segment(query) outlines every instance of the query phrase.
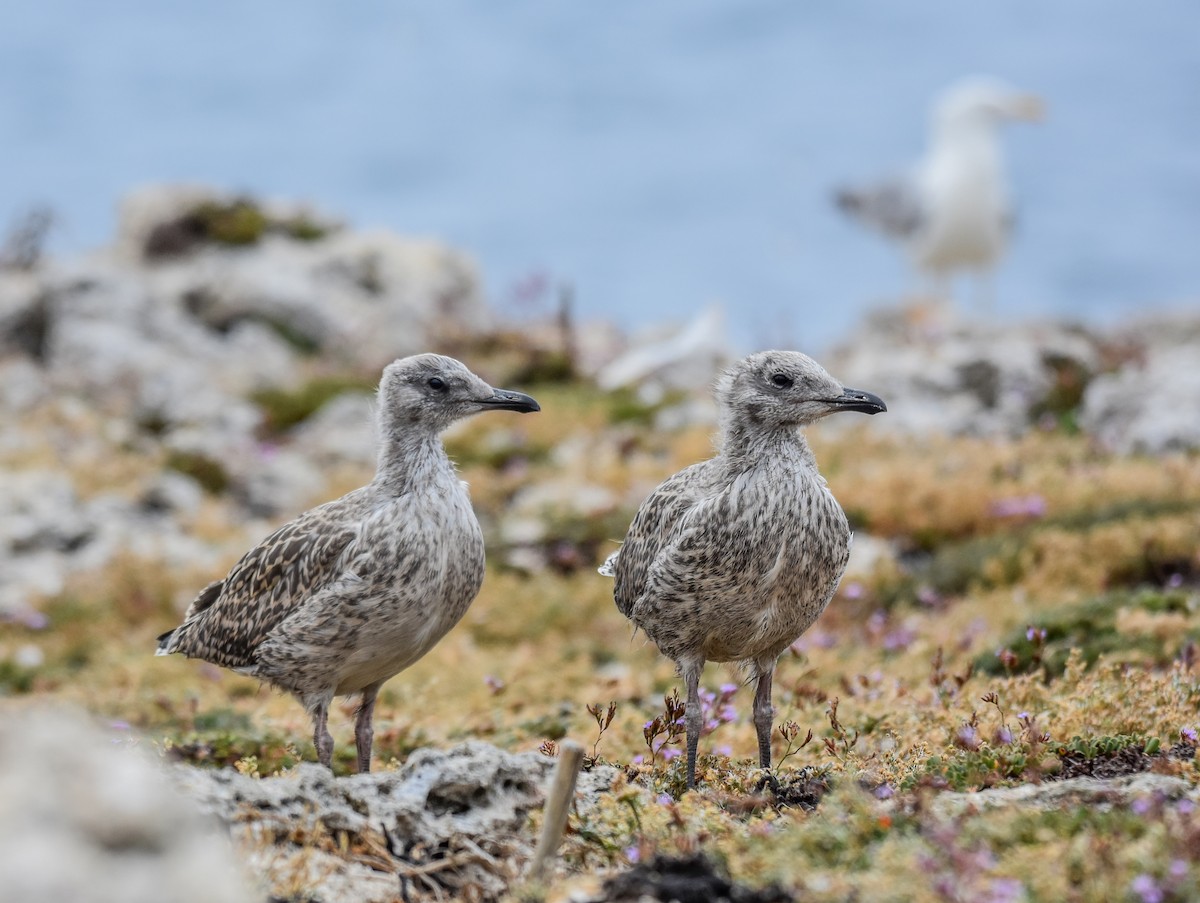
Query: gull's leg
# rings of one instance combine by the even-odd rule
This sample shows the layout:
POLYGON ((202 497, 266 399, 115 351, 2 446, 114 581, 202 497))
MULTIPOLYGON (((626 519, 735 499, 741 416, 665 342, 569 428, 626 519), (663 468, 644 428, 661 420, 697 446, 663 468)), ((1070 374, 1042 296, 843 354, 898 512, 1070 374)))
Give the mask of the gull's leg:
POLYGON ((312 713, 314 724, 314 745, 316 749, 319 762, 332 770, 331 762, 334 745, 333 739, 327 728, 328 709, 329 701, 324 699, 313 708, 312 713))
POLYGON ((380 685, 376 684, 367 688, 363 691, 361 705, 357 714, 355 726, 355 737, 358 765, 358 773, 368 773, 370 768, 373 740, 373 712, 380 685))
POLYGON ((685 664, 683 671, 686 693, 685 719, 687 750, 687 789, 695 787, 695 774, 698 743, 702 727, 702 712, 698 692, 699 679, 704 662, 685 664))
POLYGON ((759 748, 760 766, 765 769, 771 766, 771 736, 773 724, 773 709, 771 701, 773 677, 775 661, 765 664, 757 663, 755 667, 757 683, 753 706, 753 720, 756 730, 759 748))

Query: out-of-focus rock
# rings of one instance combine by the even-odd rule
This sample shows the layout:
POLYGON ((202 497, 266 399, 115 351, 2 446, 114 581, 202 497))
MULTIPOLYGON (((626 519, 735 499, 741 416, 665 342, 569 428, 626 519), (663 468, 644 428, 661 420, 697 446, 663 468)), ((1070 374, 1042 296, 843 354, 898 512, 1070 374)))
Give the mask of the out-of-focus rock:
MULTIPOLYGON (((444 750, 426 749, 415 751, 401 769, 335 779, 327 769, 306 763, 287 776, 256 779, 229 770, 211 771, 180 766, 172 773, 180 786, 206 810, 228 823, 255 871, 278 883, 303 874, 307 892, 318 898, 352 901, 386 901, 402 896, 401 879, 419 893, 490 901, 501 898, 532 853, 534 838, 528 824, 528 813, 541 806, 553 761, 535 753, 513 754, 477 741, 444 750), (374 861, 353 862, 353 855, 335 854, 335 835, 343 831, 378 853, 374 861)), ((590 801, 610 786, 616 771, 599 767, 581 777, 576 805, 586 808, 590 801)))
POLYGON ((337 397, 325 404, 313 415, 291 431, 289 438, 296 447, 303 449, 306 456, 320 467, 345 464, 373 467, 376 462, 375 411, 375 398, 367 393, 350 392, 337 397))
POLYGON ((185 903, 255 901, 233 856, 227 834, 168 784, 157 765, 137 750, 113 743, 115 739, 80 717, 60 712, 8 712, 0 720, 0 873, 3 877, 5 899, 27 903, 58 903, 69 900, 121 903, 159 903, 166 898, 185 903))
POLYGON ((1147 350, 1143 364, 1131 364, 1118 371, 1098 377, 1087 387, 1080 419, 1080 426, 1110 447, 1123 452, 1161 453, 1165 451, 1200 448, 1200 343, 1147 350))
POLYGON ((833 351, 826 362, 828 369, 845 384, 878 393, 889 404, 885 427, 914 433, 991 434, 1018 435, 1035 424, 1042 412, 1052 410, 1063 379, 1085 380, 1099 368, 1098 340, 1083 329, 1055 323, 1031 323, 1008 326, 990 324, 927 320, 903 321, 894 313, 871 316, 850 342, 833 351))
POLYGON ((626 386, 636 386, 641 392, 651 392, 658 397, 649 398, 656 401, 666 390, 675 389, 691 392, 699 386, 708 386, 724 364, 732 358, 723 310, 715 305, 709 307, 683 328, 667 336, 662 336, 640 343, 599 369, 594 379, 601 388, 614 389, 626 386))
POLYGON ((68 475, 51 471, 27 470, 16 473, 0 473, 0 497, 6 501, 0 509, 0 553, 5 565, 0 570, 0 614, 27 610, 37 598, 61 593, 69 575, 98 569, 120 554, 160 561, 171 567, 212 567, 219 559, 222 552, 186 533, 179 518, 188 507, 194 511, 196 487, 179 484, 192 482, 177 474, 163 474, 156 485, 174 501, 130 500, 114 493, 104 493, 88 499, 81 499, 68 475))

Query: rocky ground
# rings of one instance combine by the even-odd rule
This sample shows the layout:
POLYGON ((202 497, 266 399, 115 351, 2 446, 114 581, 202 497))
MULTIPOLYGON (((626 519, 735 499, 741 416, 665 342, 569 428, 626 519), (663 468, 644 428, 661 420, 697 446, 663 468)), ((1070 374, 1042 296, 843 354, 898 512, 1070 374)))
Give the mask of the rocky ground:
MULTIPOLYGON (((1200 890, 1200 817, 1194 816, 1200 610, 1200 307, 1193 305, 1109 328, 1060 323, 996 324, 920 303, 876 312, 844 346, 816 355, 843 381, 886 398, 887 416, 820 426, 811 437, 831 487, 856 524, 855 558, 833 607, 782 662, 777 690, 779 789, 768 793, 752 765, 748 695, 732 672, 712 672, 702 792, 681 796, 677 736, 669 727, 671 668, 628 632, 595 570, 648 490, 666 474, 709 453, 714 417, 705 386, 730 351, 716 310, 681 328, 628 338, 607 324, 577 322, 564 295, 502 317, 486 303, 469 259, 439 244, 353 230, 312 209, 191 189, 146 189, 128 199, 113 246, 75 261, 44 260, 26 234, 0 255, 0 749, 0 830, 23 842, 2 873, 29 876, 28 900, 56 854, 95 864, 95 886, 158 888, 220 871, 211 898, 341 899, 658 898, 1063 899, 1186 899, 1200 890), (374 463, 370 388, 392 357, 430 348, 458 356, 495 383, 534 392, 544 414, 509 422, 470 422, 448 436, 486 530, 490 559, 486 587, 462 626, 382 694, 375 775, 334 780, 314 769, 304 716, 292 702, 204 664, 150 658, 153 635, 171 626, 195 592, 280 521, 365 481, 374 463), (545 886, 523 880, 557 739, 581 739, 590 753, 558 869, 545 886), (224 823, 243 872, 229 865, 229 840, 182 827, 199 808, 224 823), (98 728, 72 716, 24 724, 22 713, 52 702, 90 713, 98 728), (50 789, 56 775, 84 775, 108 797, 50 789), (105 811, 128 812, 119 838, 96 822, 105 811)), ((347 719, 339 714, 337 772, 349 770, 347 719)), ((40 899, 74 895, 63 883, 40 899)))

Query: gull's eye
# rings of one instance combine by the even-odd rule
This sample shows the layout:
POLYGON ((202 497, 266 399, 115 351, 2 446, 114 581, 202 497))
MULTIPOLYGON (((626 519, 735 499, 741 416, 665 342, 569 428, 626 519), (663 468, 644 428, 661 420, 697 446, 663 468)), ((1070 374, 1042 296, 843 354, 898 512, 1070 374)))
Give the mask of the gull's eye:
POLYGON ((789 388, 794 385, 794 379, 783 373, 776 373, 771 378, 772 384, 780 389, 789 388))
POLYGON ((428 380, 428 386, 433 389, 441 391, 446 389, 446 385, 443 379, 439 377, 433 377, 428 380))

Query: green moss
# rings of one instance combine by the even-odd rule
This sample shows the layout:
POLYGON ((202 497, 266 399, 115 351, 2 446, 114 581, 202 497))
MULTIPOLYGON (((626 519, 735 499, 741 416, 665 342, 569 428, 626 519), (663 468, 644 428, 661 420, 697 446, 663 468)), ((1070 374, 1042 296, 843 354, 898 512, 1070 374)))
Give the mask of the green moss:
POLYGON ((238 199, 228 203, 208 202, 198 205, 190 214, 203 236, 214 243, 238 246, 256 244, 268 229, 269 220, 259 206, 247 199, 238 199))
MULTIPOLYGON (((215 727, 211 728, 200 727, 204 719, 197 717, 197 729, 174 738, 169 738, 165 752, 171 759, 194 765, 219 768, 232 766, 249 761, 254 772, 264 776, 274 774, 295 766, 301 761, 301 755, 290 738, 274 733, 257 733, 249 725, 226 728, 215 727)), ((233 718, 229 723, 235 723, 239 719, 233 718)), ((223 720, 218 716, 215 721, 223 720)))
POLYGON ((1080 650, 1086 665, 1091 666, 1103 655, 1115 653, 1148 660, 1161 665, 1171 660, 1183 644, 1200 636, 1198 631, 1189 631, 1179 636, 1176 647, 1166 648, 1159 638, 1149 635, 1132 634, 1118 630, 1117 617, 1121 609, 1138 608, 1153 613, 1191 611, 1187 593, 1142 589, 1134 591, 1115 592, 1052 611, 1036 619, 1030 627, 1013 631, 1001 641, 1002 654, 984 653, 975 659, 976 668, 990 674, 1043 672, 1048 679, 1062 674, 1072 648, 1080 650))
POLYGON ((26 668, 11 660, 0 660, 0 695, 18 695, 30 693, 34 687, 34 679, 37 673, 36 669, 26 668))
POLYGON ((644 402, 633 388, 620 388, 607 393, 604 399, 606 405, 609 424, 625 424, 645 426, 652 426, 657 414, 664 409, 674 404, 678 404, 685 396, 679 392, 667 392, 661 400, 654 402, 644 402))
POLYGON ((294 240, 308 242, 320 240, 329 235, 329 230, 317 222, 302 214, 277 223, 277 227, 285 234, 294 240))
POLYGON ((250 399, 262 409, 264 416, 263 432, 268 435, 277 436, 308 419, 330 400, 348 392, 370 392, 374 390, 375 381, 353 376, 325 376, 311 380, 295 389, 272 388, 258 391, 250 399))
POLYGON ((165 465, 168 469, 174 470, 193 478, 210 494, 219 495, 227 490, 230 484, 230 477, 221 463, 200 453, 175 450, 168 453, 165 465))
POLYGON ((1053 374, 1053 380, 1046 394, 1031 406, 1029 411, 1031 421, 1038 422, 1044 418, 1051 418, 1061 430, 1070 435, 1078 434, 1078 413, 1087 386, 1092 376, 1088 369, 1074 359, 1048 354, 1044 361, 1053 374))

